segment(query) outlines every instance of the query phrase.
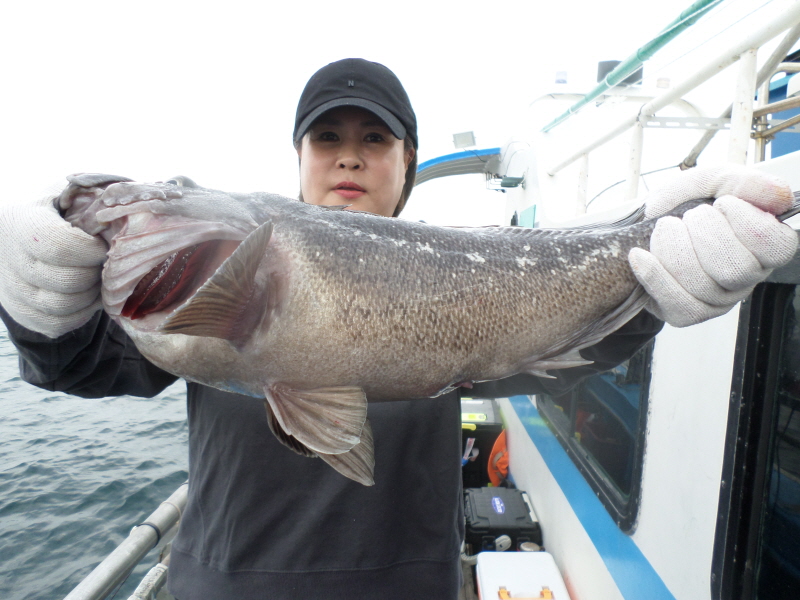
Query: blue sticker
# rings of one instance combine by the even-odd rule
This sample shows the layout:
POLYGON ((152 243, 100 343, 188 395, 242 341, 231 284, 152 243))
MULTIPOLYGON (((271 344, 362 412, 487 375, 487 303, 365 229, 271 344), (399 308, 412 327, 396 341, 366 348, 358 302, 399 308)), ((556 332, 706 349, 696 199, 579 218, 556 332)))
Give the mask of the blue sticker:
POLYGON ((505 511, 505 505, 500 497, 492 497, 492 507, 497 514, 503 514, 505 511))

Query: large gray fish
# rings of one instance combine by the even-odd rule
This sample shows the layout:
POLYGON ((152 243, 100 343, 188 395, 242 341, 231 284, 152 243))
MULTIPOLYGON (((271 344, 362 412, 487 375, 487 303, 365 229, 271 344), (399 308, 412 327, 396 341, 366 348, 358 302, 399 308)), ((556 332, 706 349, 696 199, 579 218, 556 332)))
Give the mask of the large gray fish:
POLYGON ((346 476, 369 486, 374 466, 372 439, 367 418, 367 402, 434 397, 461 384, 529 373, 546 376, 545 370, 588 364, 576 353, 617 329, 640 311, 648 298, 630 270, 627 256, 632 246, 647 248, 654 220, 609 231, 573 231, 512 228, 444 228, 344 210, 328 209, 267 193, 236 194, 171 183, 143 184, 117 177, 85 174, 72 177, 61 199, 68 220, 92 234, 104 235, 110 246, 103 274, 102 296, 105 310, 126 330, 144 356, 163 369, 193 382, 265 399, 271 429, 282 442, 301 454, 320 457, 346 476))

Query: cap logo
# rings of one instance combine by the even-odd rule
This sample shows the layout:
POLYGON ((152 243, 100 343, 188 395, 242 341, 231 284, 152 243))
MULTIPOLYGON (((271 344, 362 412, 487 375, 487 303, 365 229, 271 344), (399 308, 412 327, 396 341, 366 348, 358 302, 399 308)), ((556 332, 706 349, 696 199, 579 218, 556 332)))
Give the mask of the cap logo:
POLYGON ((355 84, 354 80, 350 79, 352 80, 348 80, 347 84, 349 88, 350 87, 354 87, 355 85, 355 84))

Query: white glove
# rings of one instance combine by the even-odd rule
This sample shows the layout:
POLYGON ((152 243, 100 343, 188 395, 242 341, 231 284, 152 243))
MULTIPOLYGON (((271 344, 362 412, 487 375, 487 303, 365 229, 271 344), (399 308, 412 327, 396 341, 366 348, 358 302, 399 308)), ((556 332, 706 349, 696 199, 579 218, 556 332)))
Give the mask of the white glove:
POLYGON ((101 306, 100 293, 101 269, 106 256, 107 246, 103 240, 72 226, 59 216, 54 203, 58 201, 56 192, 32 204, 0 205, 0 303, 15 321, 25 327, 51 338, 56 338, 86 323, 101 306))
POLYGON ((697 169, 682 173, 672 184, 654 192, 646 200, 645 217, 655 218, 692 199, 717 198, 713 205, 703 205, 687 211, 682 218, 666 217, 659 219, 650 240, 650 252, 636 248, 630 251, 629 260, 635 275, 651 297, 647 310, 673 326, 682 327, 702 322, 728 312, 735 304, 749 295, 755 285, 766 278, 774 268, 785 264, 793 258, 798 246, 797 232, 773 217, 791 209, 794 196, 787 185, 773 176, 751 168, 727 165, 720 167, 697 169))

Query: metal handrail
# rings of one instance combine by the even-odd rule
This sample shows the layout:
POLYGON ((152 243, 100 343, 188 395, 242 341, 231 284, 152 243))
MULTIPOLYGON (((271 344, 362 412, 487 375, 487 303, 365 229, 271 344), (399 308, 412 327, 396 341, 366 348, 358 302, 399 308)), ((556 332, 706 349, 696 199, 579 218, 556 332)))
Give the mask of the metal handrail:
MULTIPOLYGON (((797 23, 793 28, 789 30, 772 54, 760 70, 757 76, 757 87, 761 86, 770 79, 774 73, 786 68, 786 63, 781 62, 800 37, 800 23, 797 23)), ((700 139, 680 165, 681 169, 686 169, 694 167, 699 156, 716 134, 718 130, 709 130, 700 139)), ((720 116, 720 118, 730 118, 732 111, 732 104, 720 116)), ((753 111, 753 118, 760 118, 760 108, 753 111)), ((757 154, 761 154, 761 150, 757 149, 757 154)))
POLYGON ((765 130, 756 133, 753 137, 762 138, 768 138, 773 136, 779 132, 794 126, 800 123, 800 115, 796 115, 777 124, 765 130))
POLYGON ((187 483, 184 483, 142 523, 134 527, 127 538, 107 557, 75 588, 63 600, 102 600, 127 578, 132 569, 155 547, 170 540, 174 536, 187 501, 187 483))
MULTIPOLYGON (((772 113, 781 112, 781 111, 799 107, 800 105, 800 97, 794 97, 775 102, 764 106, 753 111, 753 117, 756 118, 772 113)), ((798 26, 799 30, 800 26, 798 26)))

